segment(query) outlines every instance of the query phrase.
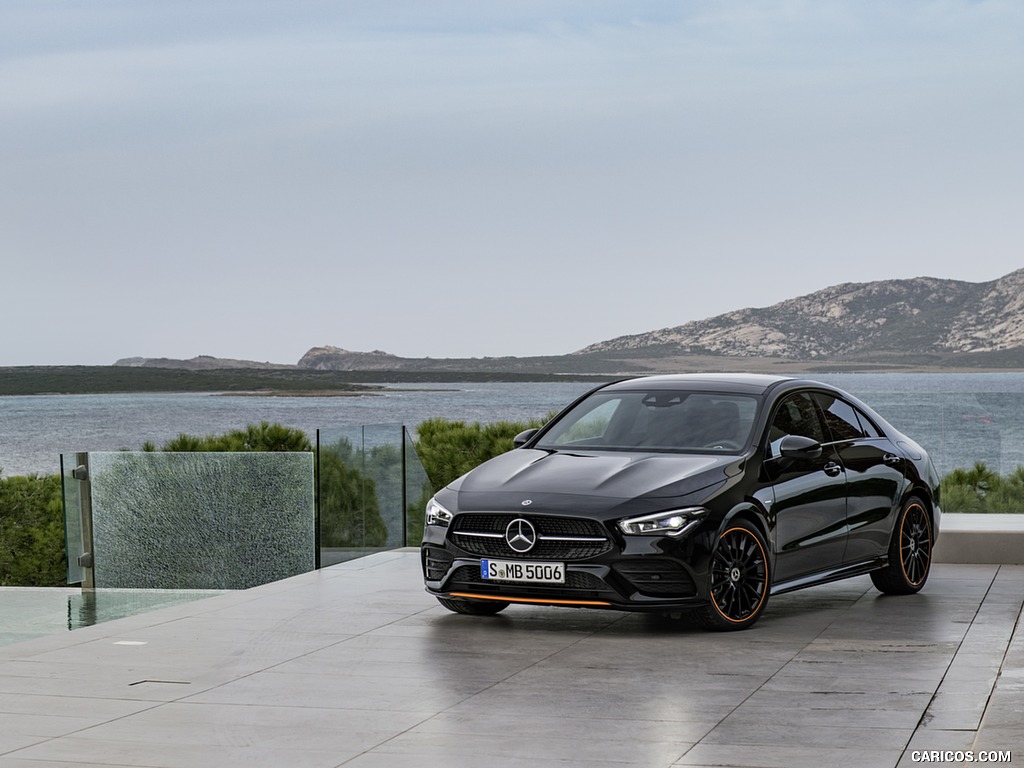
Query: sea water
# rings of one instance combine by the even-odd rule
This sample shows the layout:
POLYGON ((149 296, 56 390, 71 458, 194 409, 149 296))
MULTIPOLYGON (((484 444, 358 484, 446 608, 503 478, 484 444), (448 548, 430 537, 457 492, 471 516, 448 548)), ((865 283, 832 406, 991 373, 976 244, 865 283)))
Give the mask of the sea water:
MULTIPOLYGON (((60 454, 78 451, 138 450, 148 441, 159 447, 180 434, 201 435, 219 434, 265 420, 304 430, 312 439, 316 430, 384 423, 403 423, 411 429, 428 418, 487 422, 541 418, 564 406, 599 383, 593 380, 572 382, 502 382, 387 385, 387 390, 371 395, 336 397, 290 397, 163 393, 0 397, 0 466, 4 476, 58 473, 60 454)), ((1024 463, 1024 373, 943 374, 848 374, 814 375, 815 379, 833 383, 861 398, 897 427, 927 447, 941 472, 983 460, 991 468, 1005 473, 1024 463)))

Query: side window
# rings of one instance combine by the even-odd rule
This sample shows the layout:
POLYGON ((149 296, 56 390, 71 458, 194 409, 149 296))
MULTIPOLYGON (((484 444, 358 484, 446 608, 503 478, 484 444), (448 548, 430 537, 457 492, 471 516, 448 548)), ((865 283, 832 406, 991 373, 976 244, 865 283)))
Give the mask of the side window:
POLYGON ((851 405, 842 400, 823 393, 817 393, 815 397, 821 407, 832 440, 837 442, 862 438, 866 436, 856 411, 851 405))
POLYGON ((786 397, 780 404, 774 415, 769 431, 770 455, 779 456, 778 446, 782 439, 789 435, 805 436, 820 442, 826 442, 822 426, 815 403, 809 393, 800 393, 786 397))
POLYGON ((883 435, 869 418, 864 413, 859 410, 854 408, 859 420, 862 429, 867 437, 872 438, 882 437, 883 435))

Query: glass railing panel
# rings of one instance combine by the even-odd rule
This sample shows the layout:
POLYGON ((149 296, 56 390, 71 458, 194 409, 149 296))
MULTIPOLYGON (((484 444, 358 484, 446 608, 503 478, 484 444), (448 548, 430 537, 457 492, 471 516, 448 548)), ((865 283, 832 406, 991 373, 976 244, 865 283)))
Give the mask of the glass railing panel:
POLYGON ((64 516, 65 540, 65 548, 67 564, 67 584, 72 585, 81 584, 85 577, 85 572, 78 560, 87 550, 83 537, 82 512, 82 481, 75 477, 75 470, 78 465, 78 458, 76 453, 61 454, 62 496, 64 516))
POLYGON ((911 437, 928 451, 943 482, 942 495, 943 512, 971 512, 1024 513, 1024 439, 1024 395, 1017 392, 931 393, 867 393, 862 398, 898 429, 911 437))
POLYGON ((320 565, 325 566, 377 551, 405 546, 407 542, 418 544, 422 535, 422 509, 429 497, 429 484, 426 474, 404 427, 399 424, 379 424, 317 430, 320 519, 320 565))
POLYGON ((240 589, 275 581, 314 569, 315 565, 315 507, 312 453, 222 453, 96 452, 88 454, 92 504, 93 572, 96 588, 240 589))
MULTIPOLYGON (((999 396, 964 394, 873 394, 867 402, 898 429, 911 437, 929 452, 940 474, 945 474, 958 467, 971 466, 981 460, 997 471, 1002 471, 1004 432, 1011 425, 1001 412, 1006 403, 999 396), (1000 403, 994 410, 993 401, 1000 403)), ((1014 398, 1020 404, 1020 395, 1014 398)))
POLYGON ((378 424, 363 426, 363 471, 373 484, 376 495, 376 507, 386 532, 383 544, 384 548, 396 548, 405 545, 405 512, 402 464, 404 460, 402 443, 403 429, 401 424, 378 424))
POLYGON ((378 498, 376 481, 367 470, 364 427, 358 426, 317 431, 319 500, 320 508, 320 565, 327 566, 386 548, 389 536, 378 498))
POLYGON ((418 454, 411 434, 407 428, 404 432, 405 467, 406 519, 406 533, 405 542, 407 546, 417 546, 422 542, 425 507, 433 492, 429 478, 418 454))

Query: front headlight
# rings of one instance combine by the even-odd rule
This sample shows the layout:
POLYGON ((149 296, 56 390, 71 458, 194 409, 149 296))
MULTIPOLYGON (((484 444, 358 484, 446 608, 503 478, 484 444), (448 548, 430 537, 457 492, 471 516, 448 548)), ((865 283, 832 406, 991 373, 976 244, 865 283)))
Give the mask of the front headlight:
POLYGON ((690 507, 621 520, 618 524, 621 532, 632 535, 662 535, 676 538, 680 537, 697 525, 708 512, 704 507, 690 507))
POLYGON ((426 525, 433 525, 441 527, 447 527, 451 521, 453 517, 452 513, 445 508, 433 498, 428 503, 426 507, 425 516, 426 525))

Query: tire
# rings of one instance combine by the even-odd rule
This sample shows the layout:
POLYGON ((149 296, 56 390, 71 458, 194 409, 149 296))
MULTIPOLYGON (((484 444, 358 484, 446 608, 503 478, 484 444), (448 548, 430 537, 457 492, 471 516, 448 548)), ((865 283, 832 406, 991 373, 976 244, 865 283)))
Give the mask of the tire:
POLYGON ((508 602, 485 600, 468 600, 437 597, 438 602, 448 610, 456 613, 481 616, 494 615, 504 610, 509 604, 508 602))
POLYGON ((770 574, 766 543, 760 532, 752 525, 744 521, 739 521, 728 528, 719 538, 718 545, 711 557, 710 574, 709 603, 697 611, 697 617, 706 628, 718 631, 731 631, 747 629, 757 621, 766 607, 770 590, 770 574))
POLYGON ((883 593, 903 595, 914 594, 922 589, 929 575, 932 555, 933 537, 931 521, 924 503, 916 497, 911 497, 903 505, 890 541, 888 553, 889 564, 884 568, 871 572, 870 576, 876 588, 883 593))

